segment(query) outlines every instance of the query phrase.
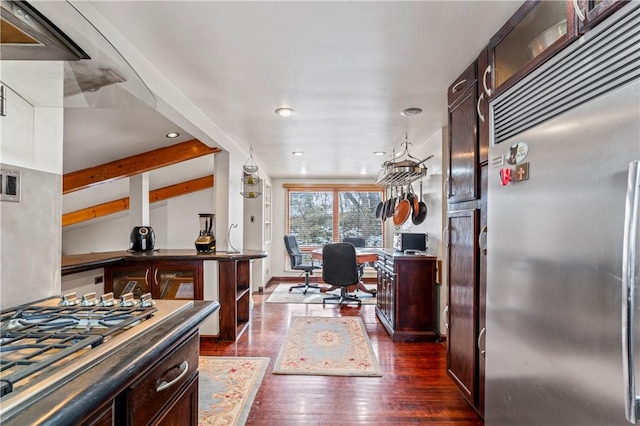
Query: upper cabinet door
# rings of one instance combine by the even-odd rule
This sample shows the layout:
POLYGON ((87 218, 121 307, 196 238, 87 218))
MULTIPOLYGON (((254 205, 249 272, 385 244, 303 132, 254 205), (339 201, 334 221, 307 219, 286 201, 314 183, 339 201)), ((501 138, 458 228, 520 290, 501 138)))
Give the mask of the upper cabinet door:
POLYGON ((574 0, 578 7, 576 11, 578 26, 578 31, 582 33, 592 28, 613 12, 629 2, 626 0, 574 0))
POLYGON ((479 71, 483 78, 483 88, 487 96, 498 94, 505 90, 559 51, 577 36, 576 21, 573 2, 569 1, 543 0, 545 1, 527 1, 498 32, 494 35, 489 44, 490 65, 484 70, 479 71))

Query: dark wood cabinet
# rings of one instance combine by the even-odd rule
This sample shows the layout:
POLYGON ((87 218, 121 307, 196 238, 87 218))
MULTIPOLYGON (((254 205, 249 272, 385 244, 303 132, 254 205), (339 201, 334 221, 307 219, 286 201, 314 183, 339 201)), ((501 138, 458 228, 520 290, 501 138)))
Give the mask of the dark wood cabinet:
POLYGON ((394 253, 381 253, 375 264, 378 280, 378 287, 376 312, 379 319, 390 335, 393 341, 435 341, 440 338, 435 328, 435 313, 434 309, 435 291, 436 257, 430 256, 395 255, 394 253))
POLYGON ((476 61, 449 87, 449 98, 452 102, 449 106, 449 151, 449 162, 448 177, 445 183, 445 188, 447 199, 450 203, 476 199, 476 180, 478 159, 477 138, 477 115, 476 108, 478 99, 477 94, 476 61), (457 87, 466 87, 465 91, 453 91, 457 87), (458 97, 450 96, 458 92, 458 97))
POLYGON ((114 419, 114 403, 115 402, 111 401, 100 409, 95 415, 91 416, 87 422, 82 423, 82 426, 112 426, 115 424, 114 419))
POLYGON ((249 324, 250 316, 251 293, 250 284, 250 260, 230 260, 226 261, 219 261, 219 300, 221 305, 220 312, 220 340, 230 340, 234 341, 242 334, 249 324))
MULTIPOLYGON (((482 227, 486 222, 487 171, 489 142, 489 91, 485 91, 482 75, 478 74, 474 84, 467 87, 466 92, 455 98, 449 106, 449 124, 450 174, 447 223, 443 239, 447 248, 448 301, 444 317, 447 334, 447 372, 473 407, 482 415, 484 407, 484 360, 481 356, 477 343, 484 326, 486 283, 486 258, 480 258, 479 240, 487 241, 482 227), (456 196, 456 181, 460 181, 460 175, 464 176, 468 189, 463 197, 456 196)), ((484 48, 477 59, 462 75, 470 75, 469 69, 486 70, 490 61, 489 48, 484 48)))
MULTIPOLYGON (((189 402, 193 395, 188 392, 184 392, 198 376, 199 336, 194 334, 165 355, 118 397, 116 407, 119 407, 118 413, 121 417, 120 421, 125 419, 123 424, 136 426, 138 425, 161 424, 160 419, 168 417, 185 417, 184 411, 189 414, 189 402), (187 400, 184 404, 179 402, 183 399, 187 400)), ((194 424, 197 420, 197 410, 195 410, 195 417, 185 424, 194 424)))
POLYGON ((119 298, 121 294, 131 292, 137 299, 144 293, 150 292, 155 299, 172 299, 203 300, 203 282, 202 261, 127 261, 116 265, 105 267, 105 292, 113 292, 115 297, 119 298))
POLYGON ((578 17, 578 29, 579 33, 583 33, 595 26, 612 13, 629 2, 626 0, 578 0, 579 11, 575 12, 578 17))
POLYGON ((448 211, 445 242, 448 255, 448 291, 447 320, 445 324, 447 331, 447 372, 458 386, 467 400, 475 407, 477 403, 477 389, 478 385, 476 340, 477 334, 477 266, 476 235, 478 235, 479 214, 478 209, 448 211))
POLYGON ((483 76, 482 83, 487 87, 489 95, 495 95, 503 92, 525 76, 545 62, 578 36, 576 18, 573 1, 551 1, 529 0, 524 3, 493 37, 489 42, 489 50, 490 66, 479 71, 483 76))

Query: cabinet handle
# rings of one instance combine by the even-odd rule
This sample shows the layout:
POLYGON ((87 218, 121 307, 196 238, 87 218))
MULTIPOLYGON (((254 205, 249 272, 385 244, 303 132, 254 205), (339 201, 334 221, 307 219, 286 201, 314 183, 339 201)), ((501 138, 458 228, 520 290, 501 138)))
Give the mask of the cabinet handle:
POLYGON ((477 341, 477 346, 480 353, 483 357, 485 357, 486 351, 486 346, 485 349, 481 349, 481 342, 482 338, 486 333, 486 328, 483 328, 479 334, 477 341))
POLYGON ((486 79, 487 75, 491 72, 491 65, 488 65, 483 74, 483 80, 482 78, 484 90, 487 96, 490 97, 492 92, 492 90, 487 86, 486 79))
POLYGON ((456 93, 458 90, 459 86, 463 85, 463 84, 468 80, 464 79, 458 82, 452 87, 451 91, 452 93, 456 93))
POLYGON ((449 184, 448 186, 449 181, 449 177, 447 176, 443 183, 443 193, 447 199, 448 197, 449 199, 449 184))
POLYGON ((154 274, 154 284, 157 285, 158 285, 158 269, 155 269, 154 274))
POLYGON ((145 283, 146 283, 148 287, 150 283, 149 282, 148 276, 149 274, 149 269, 146 269, 145 272, 145 283))
POLYGON ((487 233, 487 227, 485 224, 481 230, 478 236, 478 245, 483 255, 486 255, 487 253, 487 247, 482 247, 481 242, 482 235, 487 233))
POLYGON ((156 392, 160 392, 172 386, 177 383, 187 374, 189 365, 187 361, 185 360, 179 365, 180 373, 176 378, 169 382, 164 381, 164 379, 156 388, 156 392))
POLYGON ((0 116, 6 116, 7 114, 6 99, 5 86, 0 84, 0 116))
POLYGON ((445 329, 449 330, 449 324, 447 320, 448 316, 449 307, 450 306, 446 305, 444 310, 443 311, 442 318, 445 329))
POLYGON ((581 22, 584 22, 585 20, 585 16, 580 7, 578 3, 578 0, 573 0, 573 6, 576 14, 581 22))
POLYGON ((480 108, 480 104, 484 97, 484 93, 481 93, 478 99, 476 107, 478 116, 481 121, 484 122, 485 122, 485 118, 483 114, 481 113, 480 108))
POLYGON ((442 237, 445 248, 449 248, 450 247, 449 236, 449 227, 447 226, 443 229, 442 233, 442 237))
POLYGON ((634 317, 635 311, 635 287, 637 282, 636 265, 636 252, 638 209, 640 202, 640 194, 638 190, 640 186, 640 161, 634 161, 629 164, 628 179, 625 204, 625 212, 623 232, 622 285, 622 355, 625 402, 625 413, 627 420, 631 423, 636 424, 640 411, 640 398, 636 393, 636 383, 635 379, 636 363, 634 350, 636 334, 634 330, 635 321, 634 317))

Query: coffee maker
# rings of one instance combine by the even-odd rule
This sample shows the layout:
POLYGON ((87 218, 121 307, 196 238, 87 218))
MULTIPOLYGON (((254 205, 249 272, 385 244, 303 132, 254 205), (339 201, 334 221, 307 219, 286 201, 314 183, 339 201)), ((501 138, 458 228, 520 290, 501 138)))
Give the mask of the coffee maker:
POLYGON ((208 213, 199 213, 200 228, 199 235, 195 241, 195 246, 197 251, 205 253, 212 252, 216 252, 216 242, 215 237, 213 233, 213 226, 214 214, 208 213))

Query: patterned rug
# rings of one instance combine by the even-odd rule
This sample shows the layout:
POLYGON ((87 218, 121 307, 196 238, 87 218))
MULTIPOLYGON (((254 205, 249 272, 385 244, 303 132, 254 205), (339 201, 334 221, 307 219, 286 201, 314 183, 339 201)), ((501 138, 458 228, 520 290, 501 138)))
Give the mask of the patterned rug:
POLYGON ((199 360, 199 426, 244 425, 265 372, 270 360, 269 358, 247 357, 235 357, 201 356, 199 360))
POLYGON ((277 358, 273 373, 278 374, 307 375, 362 376, 382 376, 378 361, 373 351, 361 317, 292 317, 287 336, 277 358))
MULTIPOLYGON (((332 295, 340 295, 340 289, 337 289, 330 292, 322 293, 316 289, 309 289, 306 294, 302 294, 303 289, 294 289, 289 293, 289 288, 294 285, 294 283, 286 284, 281 283, 275 288, 270 296, 267 300, 267 303, 289 303, 312 304, 322 304, 323 298, 332 295)), ((363 305, 375 305, 377 301, 376 297, 368 293, 361 291, 357 291, 356 294, 361 301, 363 305)), ((365 284, 368 290, 376 288, 376 284, 365 284)), ((336 302, 328 302, 332 303, 336 302)))

